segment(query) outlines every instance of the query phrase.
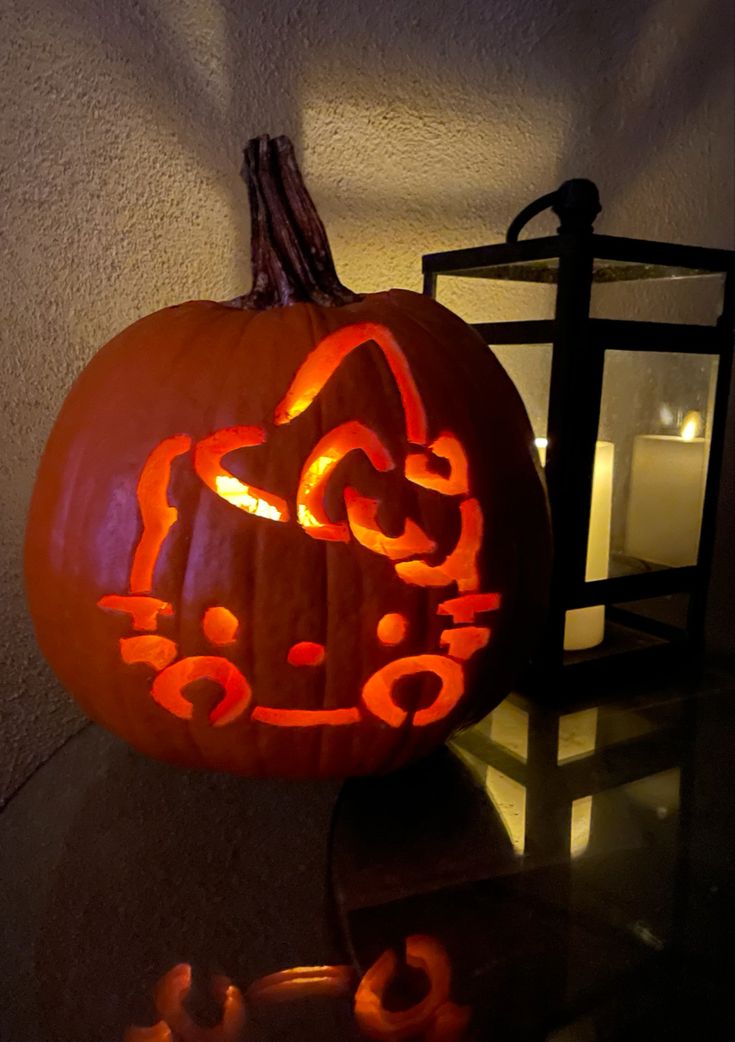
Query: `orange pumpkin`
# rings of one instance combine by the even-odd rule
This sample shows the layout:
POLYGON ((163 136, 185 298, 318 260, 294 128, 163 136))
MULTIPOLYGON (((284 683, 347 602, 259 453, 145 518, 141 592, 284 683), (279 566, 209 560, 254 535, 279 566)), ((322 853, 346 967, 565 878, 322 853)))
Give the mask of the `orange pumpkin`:
POLYGON ((338 282, 323 227, 301 180, 288 139, 262 137, 247 146, 246 168, 253 219, 253 290, 229 304, 198 300, 162 310, 136 322, 101 349, 74 384, 47 443, 32 499, 26 541, 27 593, 39 643, 59 678, 90 716, 148 754, 173 762, 249 774, 301 776, 351 775, 390 770, 434 747, 459 726, 484 714, 501 700, 524 657, 544 600, 550 550, 546 506, 525 410, 508 377, 477 335, 457 317, 429 298, 399 289, 359 297, 338 282))

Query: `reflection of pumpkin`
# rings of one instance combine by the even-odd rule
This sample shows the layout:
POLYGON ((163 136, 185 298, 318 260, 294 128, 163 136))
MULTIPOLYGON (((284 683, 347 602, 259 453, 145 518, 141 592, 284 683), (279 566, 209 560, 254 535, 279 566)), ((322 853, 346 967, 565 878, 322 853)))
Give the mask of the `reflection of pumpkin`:
MULTIPOLYGON (((207 1028, 195 1022, 186 1006, 192 988, 192 967, 188 962, 172 966, 157 982, 154 1001, 160 1020, 150 1027, 131 1026, 125 1033, 124 1042, 246 1042, 247 1007, 296 1001, 306 998, 345 997, 354 989, 354 972, 349 965, 328 965, 293 967, 262 977, 251 984, 244 998, 240 989, 228 978, 220 974, 212 979, 211 987, 221 1006, 220 1022, 207 1028)), ((392 950, 386 950, 358 981, 354 998, 354 1017, 365 1037, 380 1042, 465 1042, 471 1010, 450 1000, 452 970, 450 961, 442 944, 430 936, 412 935, 405 939, 405 964, 420 971, 428 987, 424 997, 401 1002, 397 1008, 388 1008, 384 1000, 400 963, 392 950)))
POLYGON ((548 559, 548 523, 527 418, 512 384, 476 335, 460 320, 427 297, 396 290, 359 297, 338 283, 324 231, 299 176, 288 141, 263 138, 250 143, 247 166, 253 217, 254 280, 251 295, 227 305, 202 300, 158 311, 118 335, 89 364, 67 398, 42 459, 30 512, 25 559, 29 600, 41 647, 61 679, 91 716, 151 755, 181 763, 249 773, 301 775, 356 774, 391 769, 438 744, 457 726, 486 712, 504 696, 542 602, 548 559))
POLYGON ((462 1042, 471 1011, 450 1001, 451 964, 444 948, 436 939, 428 936, 415 935, 407 938, 405 944, 407 966, 421 970, 428 983, 428 989, 423 998, 405 1008, 389 1009, 384 1002, 384 995, 398 965, 397 955, 391 950, 386 950, 366 972, 360 980, 355 997, 355 1017, 366 1036, 379 1042, 399 1042, 420 1037, 428 1042, 462 1042))
POLYGON ((131 1027, 125 1034, 124 1042, 245 1042, 246 1009, 241 990, 227 978, 220 974, 211 981, 212 990, 221 1006, 221 1017, 218 1024, 207 1027, 197 1024, 185 1006, 192 986, 192 967, 185 962, 171 968, 158 982, 155 994, 155 1005, 162 1019, 150 1027, 131 1027))

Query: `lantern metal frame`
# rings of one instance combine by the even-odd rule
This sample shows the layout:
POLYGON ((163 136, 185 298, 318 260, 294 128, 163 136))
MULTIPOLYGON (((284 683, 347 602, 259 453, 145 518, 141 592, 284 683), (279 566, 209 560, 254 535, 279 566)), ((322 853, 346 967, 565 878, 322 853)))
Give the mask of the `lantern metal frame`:
POLYGON ((509 226, 506 242, 423 255, 423 293, 435 298, 439 276, 556 284, 554 318, 473 323, 487 345, 552 344, 546 475, 555 548, 548 618, 542 646, 525 685, 528 692, 542 684, 546 692, 554 691, 554 677, 564 680, 555 687, 568 693, 578 682, 619 682, 635 659, 637 677, 647 665, 658 671, 667 664, 696 667, 703 661, 706 600, 711 571, 735 324, 735 251, 597 234, 592 223, 601 206, 594 183, 575 179, 526 207, 509 226), (595 448, 598 436, 605 357, 608 350, 706 355, 717 359, 718 364, 698 554, 696 564, 587 581, 585 576, 595 448), (725 284, 721 311, 714 325, 598 318, 590 316, 592 284, 649 279, 675 279, 720 275, 725 284), (583 652, 563 652, 565 611, 595 605, 606 605, 606 641, 598 648, 583 652), (678 593, 690 595, 684 628, 643 615, 619 605, 678 593), (528 220, 549 206, 562 219, 556 235, 518 241, 518 234, 528 220))

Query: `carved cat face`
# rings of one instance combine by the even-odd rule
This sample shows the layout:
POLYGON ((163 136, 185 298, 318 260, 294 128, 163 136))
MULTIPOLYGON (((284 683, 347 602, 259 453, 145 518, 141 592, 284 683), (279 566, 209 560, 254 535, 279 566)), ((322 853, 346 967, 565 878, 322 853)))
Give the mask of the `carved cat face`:
MULTIPOLYGON (((390 728, 426 728, 450 715, 465 691, 464 664, 490 641, 490 629, 485 618, 477 625, 477 616, 500 609, 500 594, 482 591, 478 563, 485 523, 480 502, 473 494, 468 458, 460 438, 449 429, 430 434, 429 421, 406 356, 390 330, 373 322, 350 324, 324 337, 302 362, 267 425, 237 424, 221 428, 196 440, 187 433, 174 433, 152 447, 136 481, 141 530, 132 555, 127 592, 107 593, 97 601, 101 610, 129 615, 134 633, 118 640, 124 668, 150 670, 150 697, 166 712, 182 720, 191 720, 195 709, 186 689, 203 678, 216 684, 220 695, 208 713, 208 725, 219 730, 244 719, 262 727, 277 729, 355 728, 371 723, 390 728), (298 693, 289 704, 272 704, 272 693, 254 689, 238 640, 250 620, 240 618, 230 604, 210 603, 201 615, 201 628, 210 653, 184 654, 179 641, 157 630, 178 611, 175 603, 156 593, 156 569, 163 550, 182 522, 170 488, 176 471, 190 466, 202 484, 201 496, 218 498, 250 525, 300 527, 303 536, 330 549, 340 545, 355 554, 371 553, 389 564, 396 580, 410 589, 440 594, 431 600, 443 625, 437 645, 420 646, 421 637, 410 632, 418 621, 426 633, 425 620, 412 619, 400 606, 387 603, 375 626, 374 643, 392 651, 389 658, 364 676, 344 676, 345 690, 356 689, 350 704, 313 708, 299 704, 298 693), (318 408, 320 393, 352 352, 366 344, 378 345, 389 368, 403 407, 406 452, 398 459, 374 429, 357 419, 348 419, 323 433, 300 464, 297 486, 291 490, 263 488, 236 475, 225 462, 230 453, 247 472, 247 449, 278 445, 279 428, 286 428, 308 410, 318 408), (440 497, 455 517, 453 545, 447 546, 413 517, 404 517, 400 530, 386 531, 380 521, 384 503, 343 479, 354 456, 361 455, 377 475, 402 472, 402 479, 431 500, 440 497), (428 675, 435 677, 432 700, 408 709, 395 692, 406 678, 428 675), (331 486, 339 474, 343 480, 335 499, 331 486), (411 654, 402 654, 402 646, 413 637, 411 654)), ((328 642, 295 633, 282 654, 293 671, 321 669, 332 652, 328 642)))

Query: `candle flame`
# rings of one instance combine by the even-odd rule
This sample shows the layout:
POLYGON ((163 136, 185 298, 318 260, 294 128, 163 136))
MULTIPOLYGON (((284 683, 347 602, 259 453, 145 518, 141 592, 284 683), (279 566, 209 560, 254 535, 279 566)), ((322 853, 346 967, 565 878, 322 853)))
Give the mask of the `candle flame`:
POLYGON ((690 411, 685 416, 680 429, 680 436, 685 441, 692 441, 701 433, 702 427, 702 415, 697 411, 690 411))
POLYGON ((539 437, 534 439, 534 444, 536 448, 540 448, 546 449, 548 446, 548 438, 544 437, 539 437))

